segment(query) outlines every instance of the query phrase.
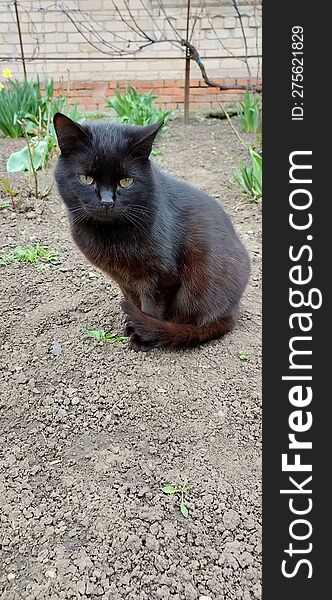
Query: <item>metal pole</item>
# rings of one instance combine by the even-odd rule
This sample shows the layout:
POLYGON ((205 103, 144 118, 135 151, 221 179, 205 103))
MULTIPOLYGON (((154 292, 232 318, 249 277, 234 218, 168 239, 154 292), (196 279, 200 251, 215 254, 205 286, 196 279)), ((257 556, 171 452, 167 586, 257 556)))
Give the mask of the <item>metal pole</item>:
POLYGON ((23 45, 21 30, 19 17, 17 5, 17 0, 14 0, 14 4, 16 17, 19 39, 21 54, 24 76, 25 80, 27 77, 26 69, 24 52, 23 45))
MULTIPOLYGON (((190 81, 190 51, 188 47, 186 47, 185 68, 185 76, 184 99, 184 123, 187 124, 189 123, 189 103, 190 81)), ((187 5, 187 13, 186 36, 186 42, 190 41, 189 40, 189 34, 190 12, 190 8, 191 0, 188 0, 187 5)))

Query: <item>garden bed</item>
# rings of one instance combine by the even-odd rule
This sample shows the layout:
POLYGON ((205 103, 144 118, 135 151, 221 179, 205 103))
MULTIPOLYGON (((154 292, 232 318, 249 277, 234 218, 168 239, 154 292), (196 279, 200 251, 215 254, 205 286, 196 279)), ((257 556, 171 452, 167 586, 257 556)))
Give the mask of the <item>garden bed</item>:
MULTIPOLYGON (((209 192, 225 205, 252 257, 252 276, 243 300, 239 324, 233 333, 199 348, 177 352, 156 349, 146 354, 131 352, 125 342, 99 342, 86 336, 86 329, 108 328, 121 335, 123 323, 118 287, 87 263, 71 241, 66 215, 57 193, 20 214, 7 209, 0 211, 1 237, 0 254, 20 245, 39 244, 58 252, 60 259, 31 265, 17 262, 1 267, 2 401, 2 425, 3 479, 1 483, 3 556, 0 588, 7 600, 79 598, 121 600, 196 600, 252 600, 260 598, 261 541, 260 480, 260 390, 261 334, 260 257, 261 207, 239 192, 231 181, 235 169, 247 156, 226 121, 200 119, 186 127, 174 120, 159 144, 163 154, 157 159, 163 168, 209 192), (186 502, 190 513, 186 519, 179 511, 179 496, 163 494, 162 485, 187 485, 186 502)), ((0 143, 0 176, 8 177, 4 165, 9 153, 22 143, 1 138, 0 143)), ((10 179, 17 187, 23 176, 17 174, 10 179)), ((256 138, 243 135, 248 143, 256 138)))

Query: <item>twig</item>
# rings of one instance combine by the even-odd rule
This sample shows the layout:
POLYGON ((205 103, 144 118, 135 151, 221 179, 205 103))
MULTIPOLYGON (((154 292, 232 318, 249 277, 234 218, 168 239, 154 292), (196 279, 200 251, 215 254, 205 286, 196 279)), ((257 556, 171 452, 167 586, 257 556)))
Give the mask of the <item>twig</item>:
POLYGON ((244 43, 245 47, 245 54, 246 58, 245 59, 245 63, 247 67, 249 77, 251 78, 251 72, 248 60, 248 47, 247 40, 241 14, 238 7, 236 0, 232 0, 232 3, 235 10, 238 16, 242 33, 244 43))
POLYGON ((231 128, 239 141, 246 151, 248 151, 248 148, 242 139, 240 135, 237 130, 233 124, 226 108, 225 107, 225 106, 221 101, 219 102, 220 106, 224 112, 224 113, 231 128))

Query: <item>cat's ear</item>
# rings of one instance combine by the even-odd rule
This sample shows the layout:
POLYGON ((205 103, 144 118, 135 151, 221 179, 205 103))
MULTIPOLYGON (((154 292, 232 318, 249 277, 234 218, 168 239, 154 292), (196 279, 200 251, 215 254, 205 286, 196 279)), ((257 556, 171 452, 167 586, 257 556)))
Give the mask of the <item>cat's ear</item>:
POLYGON ((56 133, 59 146, 62 154, 68 154, 72 151, 79 148, 81 146, 86 147, 89 143, 89 134, 78 124, 73 121, 68 117, 61 113, 56 113, 53 118, 53 122, 56 133))
POLYGON ((158 132, 164 124, 164 120, 160 122, 152 125, 136 127, 135 130, 136 143, 134 143, 134 151, 135 155, 144 158, 148 158, 152 150, 152 146, 155 138, 158 132))

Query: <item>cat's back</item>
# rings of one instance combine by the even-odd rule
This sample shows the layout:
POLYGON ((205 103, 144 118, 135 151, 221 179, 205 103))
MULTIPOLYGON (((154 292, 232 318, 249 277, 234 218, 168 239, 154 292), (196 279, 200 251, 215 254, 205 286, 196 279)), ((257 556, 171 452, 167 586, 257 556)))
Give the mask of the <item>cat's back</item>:
POLYGON ((203 191, 182 180, 177 179, 159 170, 158 176, 161 187, 167 195, 168 201, 176 208, 177 218, 180 222, 183 233, 184 253, 190 255, 195 251, 203 254, 207 262, 206 267, 211 271, 216 270, 221 273, 226 269, 234 275, 236 270, 241 272, 240 277, 246 284, 250 270, 250 260, 247 252, 236 232, 230 217, 220 203, 203 191))
POLYGON ((196 223, 206 230, 210 225, 214 231, 219 225, 219 232, 226 231, 235 232, 230 218, 220 203, 207 193, 195 187, 186 181, 174 177, 166 173, 153 165, 153 168, 157 182, 157 186, 161 194, 177 211, 184 220, 188 218, 191 222, 196 221, 196 223))

